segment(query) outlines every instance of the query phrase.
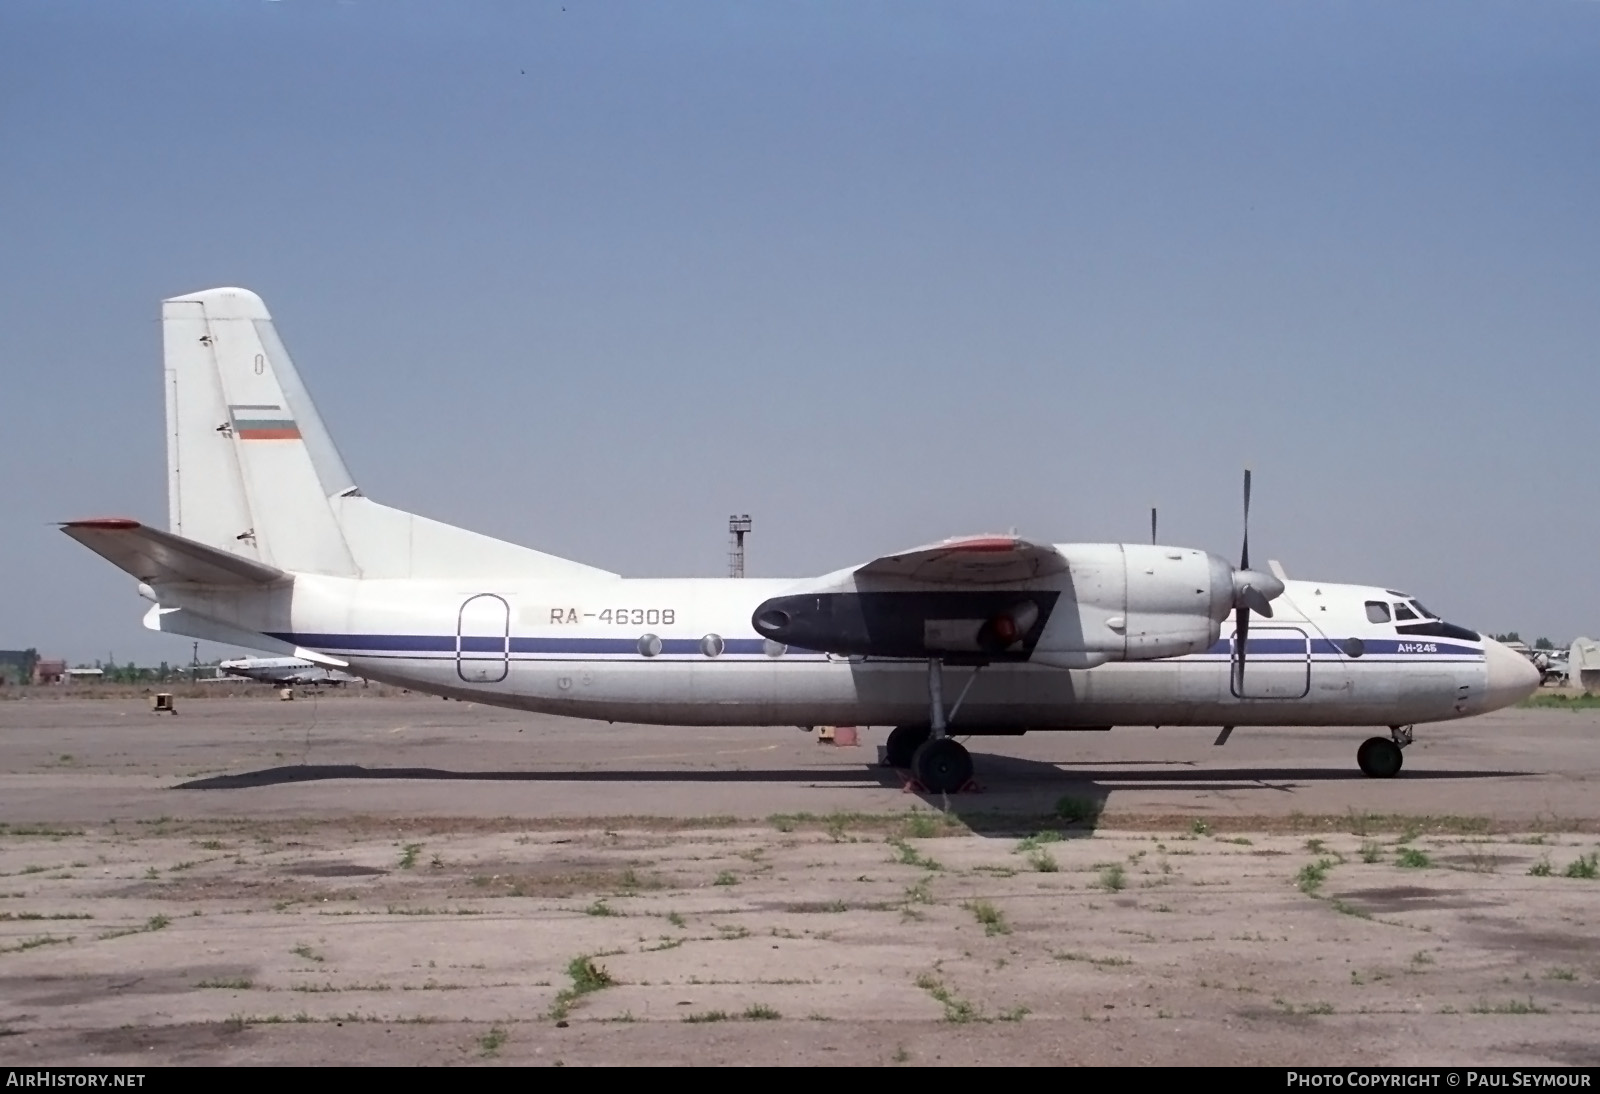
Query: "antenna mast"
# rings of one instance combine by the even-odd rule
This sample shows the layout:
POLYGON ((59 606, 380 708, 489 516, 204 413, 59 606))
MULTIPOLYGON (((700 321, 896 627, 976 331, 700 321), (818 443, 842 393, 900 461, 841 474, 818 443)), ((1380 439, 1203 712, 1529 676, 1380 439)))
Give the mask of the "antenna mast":
POLYGON ((745 574, 745 555, 744 536, 751 531, 752 523, 749 514, 730 516, 728 525, 730 534, 729 567, 730 578, 743 578, 745 574))

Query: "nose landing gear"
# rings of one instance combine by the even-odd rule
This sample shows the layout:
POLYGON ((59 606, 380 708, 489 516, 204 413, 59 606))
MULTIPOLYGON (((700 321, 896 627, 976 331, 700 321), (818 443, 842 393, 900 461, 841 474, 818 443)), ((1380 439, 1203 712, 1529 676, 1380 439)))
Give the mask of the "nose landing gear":
POLYGON ((1367 776, 1377 778, 1391 778, 1398 774, 1403 764, 1403 750, 1414 741, 1413 726, 1390 726, 1391 738, 1373 737, 1364 742, 1358 749, 1357 760, 1360 770, 1367 776))

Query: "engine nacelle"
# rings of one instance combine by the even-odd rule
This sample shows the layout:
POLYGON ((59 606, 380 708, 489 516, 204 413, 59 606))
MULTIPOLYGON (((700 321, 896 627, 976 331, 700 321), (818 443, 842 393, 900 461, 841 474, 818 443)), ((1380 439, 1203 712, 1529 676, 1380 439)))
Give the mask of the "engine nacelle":
POLYGON ((783 645, 838 654, 888 658, 940 658, 951 662, 1030 661, 1067 667, 1088 667, 1114 660, 1150 660, 1204 651, 1215 643, 1235 600, 1233 570, 1226 560, 1195 549, 1137 545, 1059 545, 1067 571, 1025 586, 962 588, 877 580, 775 598, 760 605, 751 620, 758 633, 783 645))

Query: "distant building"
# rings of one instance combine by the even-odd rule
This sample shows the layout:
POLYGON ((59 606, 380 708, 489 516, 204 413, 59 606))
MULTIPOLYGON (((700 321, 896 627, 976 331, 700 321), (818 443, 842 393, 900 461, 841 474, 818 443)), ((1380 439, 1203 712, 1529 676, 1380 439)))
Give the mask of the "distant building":
POLYGON ((104 670, 100 668, 71 668, 65 670, 64 677, 69 681, 95 681, 104 678, 104 670))
POLYGON ((41 659, 36 661, 32 675, 32 684, 60 684, 67 670, 67 663, 63 660, 47 660, 41 659))
POLYGON ((0 684, 12 684, 29 683, 33 681, 35 668, 39 660, 37 650, 31 648, 24 650, 0 650, 0 684))

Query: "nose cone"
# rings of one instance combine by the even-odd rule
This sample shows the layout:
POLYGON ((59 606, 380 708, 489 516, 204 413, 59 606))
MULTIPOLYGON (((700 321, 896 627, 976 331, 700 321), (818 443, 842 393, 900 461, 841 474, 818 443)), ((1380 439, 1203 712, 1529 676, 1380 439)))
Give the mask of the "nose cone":
POLYGON ((1271 617, 1270 602, 1283 594, 1285 590, 1284 584, 1274 574, 1253 570, 1237 570, 1231 575, 1235 598, 1235 606, 1247 607, 1261 615, 1271 617))
POLYGON ((1541 673, 1527 658, 1499 642, 1485 638, 1487 680, 1484 711, 1492 711, 1511 706, 1536 692, 1541 684, 1541 673))

